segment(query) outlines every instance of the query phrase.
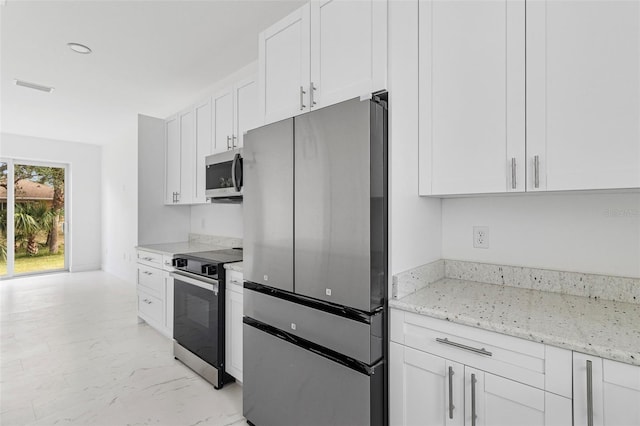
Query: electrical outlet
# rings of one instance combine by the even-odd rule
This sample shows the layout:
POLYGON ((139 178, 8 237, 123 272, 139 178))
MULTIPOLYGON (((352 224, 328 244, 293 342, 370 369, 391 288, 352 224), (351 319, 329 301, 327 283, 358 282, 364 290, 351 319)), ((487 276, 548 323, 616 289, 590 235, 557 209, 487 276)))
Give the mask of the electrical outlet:
POLYGON ((473 226, 473 248, 480 248, 489 249, 489 226, 473 226))

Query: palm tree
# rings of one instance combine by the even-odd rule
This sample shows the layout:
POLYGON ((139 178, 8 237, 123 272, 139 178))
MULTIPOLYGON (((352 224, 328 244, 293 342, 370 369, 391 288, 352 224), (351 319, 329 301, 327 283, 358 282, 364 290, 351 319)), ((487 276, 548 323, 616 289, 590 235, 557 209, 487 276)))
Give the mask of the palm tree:
POLYGON ((39 246, 36 240, 38 234, 42 231, 48 231, 53 224, 53 213, 44 202, 27 202, 16 204, 15 219, 15 227, 16 241, 26 241, 26 251, 28 255, 33 256, 37 255, 39 250, 39 246))

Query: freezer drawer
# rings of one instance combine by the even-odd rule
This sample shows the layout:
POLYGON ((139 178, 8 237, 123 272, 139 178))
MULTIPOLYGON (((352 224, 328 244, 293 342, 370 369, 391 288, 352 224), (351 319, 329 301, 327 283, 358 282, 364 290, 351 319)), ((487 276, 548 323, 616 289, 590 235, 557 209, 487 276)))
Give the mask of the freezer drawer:
POLYGON ((384 364, 380 363, 365 372, 358 371, 313 349, 304 348, 304 342, 290 341, 288 333, 256 328, 256 324, 249 325, 245 316, 244 333, 244 360, 243 415, 255 426, 332 426, 382 425, 384 414, 383 382, 384 364))
POLYGON ((373 315, 368 314, 344 307, 333 306, 326 303, 302 298, 293 294, 281 292, 275 289, 246 282, 245 286, 244 299, 244 315, 320 345, 369 365, 373 364, 383 357, 383 314, 382 310, 373 315))

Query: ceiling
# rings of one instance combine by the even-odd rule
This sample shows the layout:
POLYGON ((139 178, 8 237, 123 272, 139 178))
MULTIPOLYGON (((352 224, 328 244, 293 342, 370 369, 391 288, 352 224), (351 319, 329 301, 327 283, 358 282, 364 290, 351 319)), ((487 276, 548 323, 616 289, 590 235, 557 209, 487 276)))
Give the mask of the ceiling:
POLYGON ((182 1, 46 1, 8 0, 0 2, 1 35, 0 54, 0 128, 1 132, 103 145, 118 140, 137 140, 137 113, 164 118, 197 100, 216 82, 257 58, 257 34, 305 2, 277 0, 249 1, 244 0, 182 1), (14 85, 15 78, 56 88, 51 94, 14 85), (93 50, 92 54, 84 55, 73 52, 66 46, 70 41, 85 44, 93 50))

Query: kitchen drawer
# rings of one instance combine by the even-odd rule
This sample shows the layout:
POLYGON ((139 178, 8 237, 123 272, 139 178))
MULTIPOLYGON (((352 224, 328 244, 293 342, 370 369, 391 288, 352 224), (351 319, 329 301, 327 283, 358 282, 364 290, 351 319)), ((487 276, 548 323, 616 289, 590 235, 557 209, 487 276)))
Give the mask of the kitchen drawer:
POLYGON ((319 345, 367 364, 372 364, 376 362, 382 357, 383 345, 382 332, 384 319, 382 311, 369 317, 369 322, 349 318, 309 306, 305 306, 285 299, 286 293, 271 293, 268 289, 265 294, 261 289, 262 285, 255 288, 245 287, 243 296, 244 316, 251 318, 319 345))
POLYGON ((158 253, 141 250, 137 250, 137 259, 138 263, 159 268, 162 268, 163 262, 163 255, 158 253))
POLYGON ((235 292, 241 294, 243 293, 243 274, 237 271, 227 270, 226 273, 226 278, 227 290, 235 292))
POLYGON ((163 271, 159 269, 141 264, 137 264, 137 281, 138 285, 144 287, 145 291, 157 297, 161 297, 164 292, 163 286, 164 282, 163 271))
POLYGON ((163 324, 164 317, 163 316, 163 305, 162 300, 145 292, 138 290, 138 313, 141 318, 155 326, 163 324))
POLYGON ((473 327, 458 324, 417 314, 391 309, 391 339, 401 344, 457 362, 567 397, 571 397, 571 351, 547 346, 543 344, 473 327))

